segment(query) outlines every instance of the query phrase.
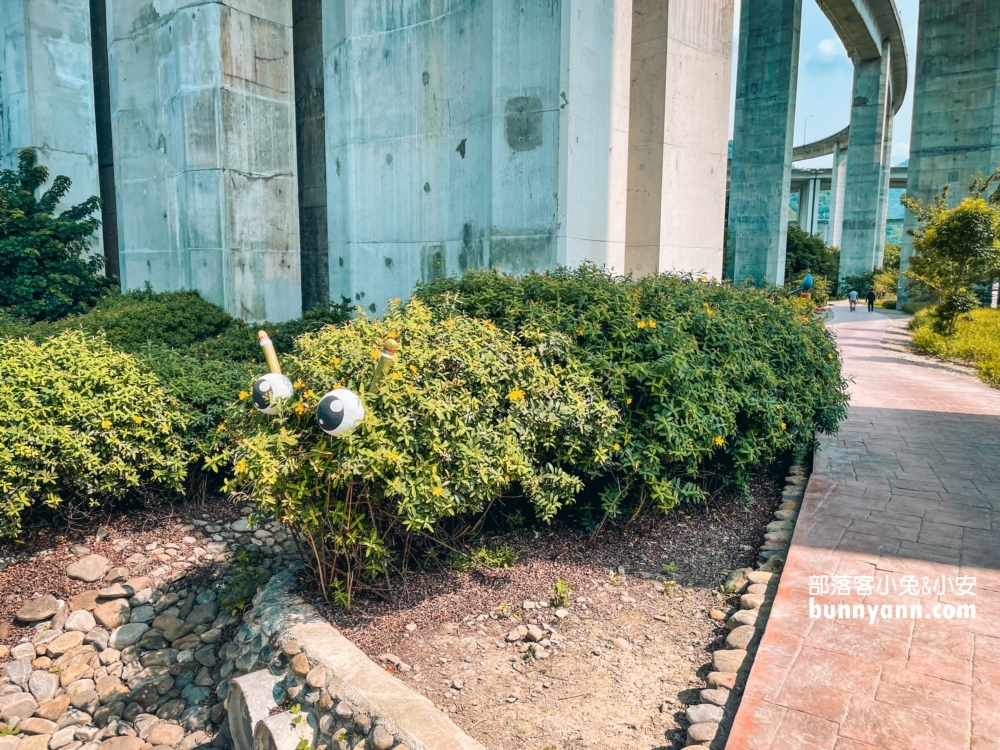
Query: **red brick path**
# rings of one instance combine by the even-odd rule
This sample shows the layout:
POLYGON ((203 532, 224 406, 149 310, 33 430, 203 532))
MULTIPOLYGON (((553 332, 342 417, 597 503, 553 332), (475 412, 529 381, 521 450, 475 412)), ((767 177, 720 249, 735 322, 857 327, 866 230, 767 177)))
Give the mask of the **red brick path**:
POLYGON ((880 339, 890 321, 885 316, 838 307, 830 328, 836 333, 851 383, 851 410, 838 435, 822 439, 774 603, 729 739, 726 750, 809 748, 917 750, 1000 749, 1000 392, 970 379, 898 359, 880 348, 880 339), (826 576, 830 594, 812 597, 816 604, 921 604, 918 617, 866 620, 810 618, 810 587, 824 584, 813 576, 826 576), (945 619, 945 605, 975 603, 975 618, 945 619), (853 576, 871 576, 889 592, 867 594, 853 576), (958 595, 959 576, 976 577, 970 594, 958 595), (904 576, 913 576, 918 589, 913 595, 904 576))

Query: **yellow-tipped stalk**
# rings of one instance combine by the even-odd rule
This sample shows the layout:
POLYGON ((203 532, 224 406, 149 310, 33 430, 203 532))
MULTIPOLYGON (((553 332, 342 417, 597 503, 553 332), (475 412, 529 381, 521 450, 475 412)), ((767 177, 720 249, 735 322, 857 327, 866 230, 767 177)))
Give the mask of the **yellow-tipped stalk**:
POLYGON ((268 335, 265 331, 261 330, 258 333, 258 340, 264 354, 270 372, 277 374, 281 374, 281 369, 272 343, 268 335))
POLYGON ((373 391, 382 378, 388 373, 394 360, 397 349, 399 345, 395 339, 391 338, 387 338, 384 343, 377 362, 373 376, 368 388, 369 392, 373 391))

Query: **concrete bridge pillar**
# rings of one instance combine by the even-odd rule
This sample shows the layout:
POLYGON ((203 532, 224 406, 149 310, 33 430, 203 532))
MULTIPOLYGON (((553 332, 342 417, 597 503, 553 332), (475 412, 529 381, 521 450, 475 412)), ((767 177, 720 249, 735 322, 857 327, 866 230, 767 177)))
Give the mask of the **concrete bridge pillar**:
POLYGON ((820 180, 818 176, 804 181, 799 185, 798 216, 798 227, 810 235, 816 234, 818 220, 820 191, 820 180))
POLYGON ((885 178, 883 171, 887 115, 889 109, 889 46, 885 43, 881 57, 868 60, 855 59, 853 95, 849 143, 840 267, 841 278, 871 271, 875 266, 879 245, 877 237, 880 223, 880 211, 884 205, 882 191, 885 178))
MULTIPOLYGON (((64 207, 100 194, 91 53, 90 0, 1 0, 0 5, 0 160, 0 168, 16 168, 20 149, 37 149, 39 163, 47 167, 51 178, 66 174, 72 181, 72 188, 63 201, 64 207)), ((103 248, 99 232, 93 239, 94 252, 100 253, 103 248)))
POLYGON ((839 144, 835 144, 834 148, 831 175, 831 185, 829 207, 829 220, 827 228, 826 243, 830 246, 841 247, 842 238, 843 210, 846 188, 847 150, 841 148, 839 144))
POLYGON ((150 3, 146 0, 107 0, 110 97, 122 280, 124 288, 140 288, 149 281, 156 290, 191 288, 243 320, 282 320, 297 316, 301 310, 292 47, 291 0, 245 3, 236 0, 150 3))
POLYGON ((443 12, 434 4, 399 3, 394 0, 350 0, 323 6, 327 206, 329 230, 330 297, 348 296, 374 313, 391 298, 408 296, 416 282, 490 266, 505 272, 520 273, 591 261, 622 273, 625 265, 629 84, 632 14, 631 0, 565 0, 560 3, 453 3, 443 12))
MULTIPOLYGON (((920 4, 912 129, 906 195, 928 202, 947 184, 951 185, 950 201, 955 204, 965 195, 965 187, 976 174, 990 174, 1000 163, 1000 4, 994 0, 922 0, 920 4)), ((904 271, 913 252, 912 239, 905 234, 900 268, 904 271)), ((906 300, 905 275, 900 274, 899 299, 906 300)), ((903 227, 913 229, 917 224, 907 211, 903 227)))
POLYGON ((747 279, 783 285, 785 258, 801 16, 801 0, 744 0, 741 11, 735 123, 729 210, 729 239, 732 249, 731 277, 736 283, 747 279))
POLYGON ((887 106, 886 113, 885 133, 883 145, 881 182, 877 217, 878 221, 875 238, 875 257, 874 268, 879 269, 883 268, 887 220, 890 198, 889 192, 890 186, 892 146, 892 138, 894 119, 891 108, 887 106))
POLYGON ((626 250, 626 271, 639 275, 669 271, 704 273, 715 279, 722 276, 728 137, 727 133, 732 49, 733 0, 633 0, 633 15, 626 250))

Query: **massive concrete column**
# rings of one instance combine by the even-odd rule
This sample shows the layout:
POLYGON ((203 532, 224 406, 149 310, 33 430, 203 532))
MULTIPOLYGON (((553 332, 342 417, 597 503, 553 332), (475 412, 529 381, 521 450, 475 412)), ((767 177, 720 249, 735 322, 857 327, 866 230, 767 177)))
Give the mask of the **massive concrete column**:
POLYGON ((840 248, 842 240, 843 207, 845 198, 846 186, 847 149, 842 149, 838 143, 834 147, 831 175, 831 186, 829 208, 830 213, 826 241, 827 245, 840 248))
POLYGON ((732 48, 733 0, 633 0, 631 91, 629 114, 629 163, 625 270, 637 275, 669 271, 703 273, 718 279, 722 274, 728 136, 727 132, 732 48))
POLYGON ((840 260, 840 278, 872 271, 875 265, 877 238, 882 195, 884 142, 889 83, 889 46, 884 44, 882 57, 869 60, 854 59, 854 80, 843 227, 843 235, 840 260))
MULTIPOLYGON (((61 204, 65 207, 99 194, 98 166, 91 53, 90 0, 1 0, 0 5, 0 40, 2 44, 2 60, 0 66, 0 121, 0 168, 17 166, 19 150, 27 148, 37 149, 39 163, 49 168, 50 178, 64 174, 72 180, 72 188, 61 204)), ((101 236, 96 233, 93 242, 95 252, 101 252, 101 236)))
POLYGON ((140 0, 108 0, 110 80, 122 277, 125 288, 140 288, 148 282, 157 290, 193 288, 240 319, 280 321, 298 315, 301 309, 292 58, 291 0, 270 0, 266 3, 196 2, 176 8, 140 0))
POLYGON ((330 297, 348 296, 375 312, 389 299, 408 296, 416 282, 487 266, 515 274, 588 260, 622 271, 624 265, 630 5, 624 0, 566 0, 561 3, 457 3, 442 12, 435 5, 415 6, 411 12, 391 0, 349 0, 323 7, 330 297))
POLYGON ((738 63, 736 105, 729 213, 729 228, 733 259, 731 278, 737 282, 749 279, 783 285, 787 232, 788 208, 802 0, 744 0, 741 11, 740 44, 738 63))
POLYGON ((820 180, 817 176, 800 182, 798 194, 799 198, 797 223, 800 229, 811 235, 816 234, 817 230, 819 207, 819 201, 821 189, 820 180))
POLYGON ((302 304, 304 311, 330 302, 326 172, 325 109, 323 63, 322 0, 292 0, 293 24, 299 221, 301 242, 302 304))
POLYGON ((887 104, 884 141, 883 145, 882 166, 879 205, 877 217, 878 222, 875 238, 874 267, 879 269, 883 267, 887 220, 890 198, 889 192, 890 188, 892 146, 892 135, 894 118, 890 108, 887 104))
MULTIPOLYGON (((922 0, 920 5, 912 130, 906 195, 929 202, 947 183, 952 186, 950 197, 956 203, 965 193, 965 187, 978 173, 989 174, 1000 164, 1000 4, 993 0, 922 0)), ((904 235, 901 269, 905 269, 913 250, 911 237, 904 235)), ((907 211, 904 227, 910 230, 916 226, 912 215, 907 211)), ((901 273, 899 297, 906 300, 905 277, 901 273)))

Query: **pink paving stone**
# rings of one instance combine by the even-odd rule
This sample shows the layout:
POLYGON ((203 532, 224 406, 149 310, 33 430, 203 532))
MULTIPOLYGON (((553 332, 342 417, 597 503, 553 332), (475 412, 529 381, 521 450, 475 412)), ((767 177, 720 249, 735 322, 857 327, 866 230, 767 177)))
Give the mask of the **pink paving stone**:
POLYGON ((830 328, 836 334, 850 383, 851 410, 838 435, 822 437, 770 618, 726 746, 728 750, 803 748, 847 750, 950 748, 1000 750, 1000 642, 994 627, 1000 616, 1000 392, 972 379, 896 358, 878 345, 892 319, 836 305, 830 328), (815 597, 824 603, 920 604, 922 618, 866 621, 809 618, 809 576, 836 574, 928 578, 977 576, 976 597, 922 590, 916 595, 815 597), (933 619, 933 605, 970 603, 976 604, 976 619, 933 619))

